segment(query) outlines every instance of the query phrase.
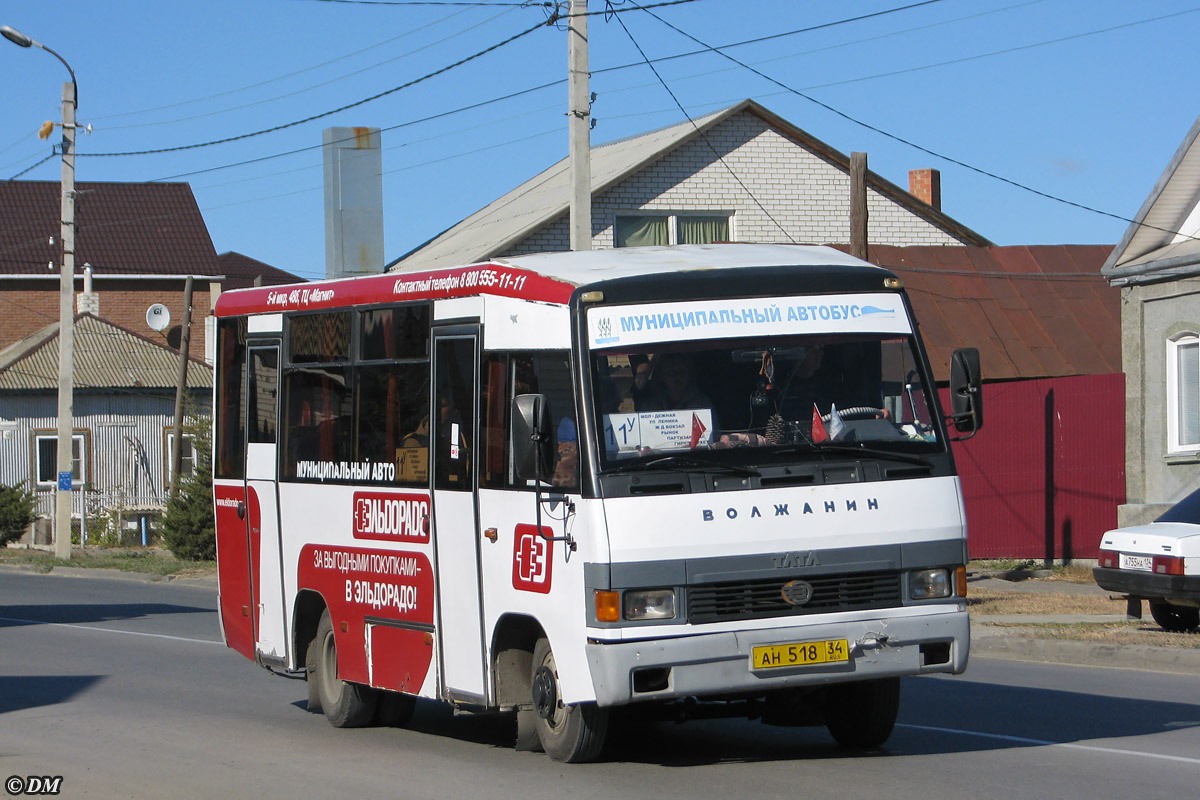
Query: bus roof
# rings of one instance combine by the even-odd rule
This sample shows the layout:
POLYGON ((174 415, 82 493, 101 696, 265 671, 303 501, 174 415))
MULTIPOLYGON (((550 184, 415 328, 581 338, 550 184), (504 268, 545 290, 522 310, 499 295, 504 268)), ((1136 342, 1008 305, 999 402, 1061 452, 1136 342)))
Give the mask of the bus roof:
POLYGON ((781 244, 711 244, 611 249, 518 256, 473 265, 427 271, 405 271, 300 284, 235 290, 221 294, 214 313, 219 317, 301 310, 315 310, 367 304, 488 294, 565 305, 576 288, 607 280, 688 271, 793 266, 845 267, 850 269, 885 270, 829 247, 781 244))

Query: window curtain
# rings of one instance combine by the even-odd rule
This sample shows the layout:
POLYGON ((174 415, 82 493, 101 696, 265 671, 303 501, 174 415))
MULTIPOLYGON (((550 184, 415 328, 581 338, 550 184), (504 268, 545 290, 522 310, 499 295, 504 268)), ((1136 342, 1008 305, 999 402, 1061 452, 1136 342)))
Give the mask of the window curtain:
POLYGON ((669 245, 668 223, 670 218, 663 216, 618 216, 615 221, 614 230, 614 247, 627 247, 653 245, 669 245))
POLYGON ((1177 357, 1178 429, 1179 444, 1185 446, 1200 444, 1200 342, 1194 341, 1182 343, 1176 348, 1177 357))
POLYGON ((705 244, 723 241, 729 241, 729 226, 727 217, 703 216, 679 216, 678 221, 678 243, 683 244, 705 244))

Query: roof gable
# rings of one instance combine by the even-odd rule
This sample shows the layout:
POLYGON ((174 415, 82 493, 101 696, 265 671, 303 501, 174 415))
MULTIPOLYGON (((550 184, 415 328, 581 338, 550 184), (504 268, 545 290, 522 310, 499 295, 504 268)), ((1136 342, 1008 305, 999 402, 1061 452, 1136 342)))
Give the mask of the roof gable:
POLYGON ((1200 117, 1198 117, 1116 247, 1103 266, 1102 273, 1115 285, 1150 282, 1200 274, 1200 117))
MULTIPOLYGON (((97 274, 220 275, 220 271, 212 241, 188 183, 141 183, 85 182, 76 184, 75 249, 77 266, 89 264, 97 274)), ((59 182, 39 181, 0 181, 0 274, 45 274, 49 263, 57 264, 61 254, 61 186, 59 182)))
MULTIPOLYGON (((569 212, 569 160, 563 159, 422 245, 388 265, 389 270, 425 269, 471 263, 499 256, 539 228, 569 212)), ((593 198, 740 113, 754 114, 797 145, 845 172, 849 172, 849 157, 749 99, 705 116, 632 137, 592 147, 591 154, 593 198)), ((874 191, 963 241, 989 245, 988 240, 876 174, 868 172, 867 183, 874 191)))
MULTIPOLYGON (((89 314, 80 314, 75 317, 73 373, 75 389, 104 391, 122 388, 174 390, 177 380, 178 352, 120 326, 89 314)), ((55 391, 58 386, 58 323, 55 322, 0 351, 0 391, 55 391)), ((195 359, 188 359, 187 386, 193 389, 211 388, 213 384, 211 367, 195 359)))

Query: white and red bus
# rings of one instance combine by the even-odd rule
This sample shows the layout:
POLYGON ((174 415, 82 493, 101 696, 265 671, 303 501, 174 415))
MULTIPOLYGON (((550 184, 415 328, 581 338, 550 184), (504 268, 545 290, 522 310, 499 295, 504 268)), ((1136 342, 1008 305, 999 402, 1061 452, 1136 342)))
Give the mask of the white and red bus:
POLYGON ((673 716, 744 715, 775 723, 825 725, 843 746, 871 746, 886 740, 897 716, 900 676, 964 671, 970 642, 965 596, 966 524, 948 433, 970 433, 981 423, 977 353, 959 350, 952 364, 953 413, 944 417, 903 285, 892 273, 827 248, 781 245, 709 245, 532 255, 463 267, 232 291, 218 301, 214 476, 222 627, 227 645, 263 666, 307 673, 310 708, 321 708, 334 726, 404 723, 418 698, 438 699, 468 710, 516 713, 517 746, 574 762, 598 756, 612 707, 628 705, 673 716))

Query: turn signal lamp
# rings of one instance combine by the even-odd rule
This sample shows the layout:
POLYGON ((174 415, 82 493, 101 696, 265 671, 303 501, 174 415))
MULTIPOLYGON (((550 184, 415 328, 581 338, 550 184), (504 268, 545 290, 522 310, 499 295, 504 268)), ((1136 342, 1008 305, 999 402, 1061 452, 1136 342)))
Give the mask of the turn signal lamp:
POLYGON ((968 592, 967 577, 967 571, 965 566, 959 566, 955 572, 955 576, 957 596, 965 598, 968 592))
POLYGON ((890 277, 884 279, 884 286, 888 289, 898 290, 903 288, 904 284, 899 278, 890 277))
POLYGON ((616 622, 620 620, 620 592, 604 590, 594 590, 596 619, 601 622, 616 622))
POLYGON ((1118 553, 1114 551, 1100 550, 1098 558, 1098 565, 1103 568, 1109 568, 1114 569, 1118 568, 1118 561, 1119 563, 1118 553))

